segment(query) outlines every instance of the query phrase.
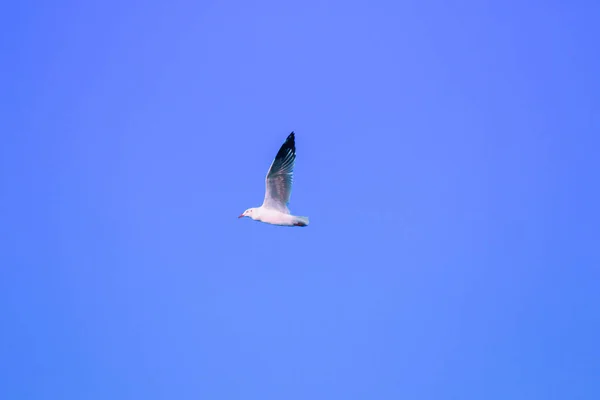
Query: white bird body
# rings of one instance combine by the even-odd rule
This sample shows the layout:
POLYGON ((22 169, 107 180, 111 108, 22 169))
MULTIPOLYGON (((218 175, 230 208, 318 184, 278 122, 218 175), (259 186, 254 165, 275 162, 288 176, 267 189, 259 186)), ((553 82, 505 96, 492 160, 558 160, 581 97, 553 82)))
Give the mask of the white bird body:
POLYGON ((250 208, 240 215, 239 218, 248 217, 254 220, 270 224, 284 226, 306 226, 310 223, 308 217, 295 216, 291 214, 287 206, 290 200, 293 178, 293 172, 295 161, 295 141, 294 132, 292 132, 281 147, 270 167, 266 177, 266 189, 264 201, 260 207, 250 208))
POLYGON ((251 208, 249 214, 247 216, 254 220, 270 224, 284 226, 306 226, 309 222, 307 217, 302 217, 284 213, 279 211, 261 206, 262 207, 251 208))

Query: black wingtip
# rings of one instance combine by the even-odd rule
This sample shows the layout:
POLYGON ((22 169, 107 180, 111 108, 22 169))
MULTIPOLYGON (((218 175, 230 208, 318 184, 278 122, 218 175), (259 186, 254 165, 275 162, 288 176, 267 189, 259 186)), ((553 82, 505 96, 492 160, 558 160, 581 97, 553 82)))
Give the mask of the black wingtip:
POLYGON ((295 135, 293 131, 288 135, 288 136, 285 141, 284 145, 290 145, 293 147, 295 147, 295 135))

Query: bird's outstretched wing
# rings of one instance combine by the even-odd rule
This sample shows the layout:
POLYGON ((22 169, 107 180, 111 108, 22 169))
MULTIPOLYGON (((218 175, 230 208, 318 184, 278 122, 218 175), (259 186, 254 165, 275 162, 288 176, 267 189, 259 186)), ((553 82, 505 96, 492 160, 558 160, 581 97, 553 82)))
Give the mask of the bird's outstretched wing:
POLYGON ((291 132, 284 143, 279 150, 275 158, 270 167, 266 177, 266 190, 263 207, 273 209, 288 214, 290 213, 287 206, 290 198, 293 180, 293 173, 296 154, 294 132, 291 132))

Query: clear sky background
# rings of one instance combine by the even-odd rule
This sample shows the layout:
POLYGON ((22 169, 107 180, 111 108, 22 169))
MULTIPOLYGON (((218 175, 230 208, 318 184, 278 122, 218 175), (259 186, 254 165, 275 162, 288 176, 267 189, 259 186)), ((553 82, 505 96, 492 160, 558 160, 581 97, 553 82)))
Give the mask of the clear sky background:
POLYGON ((600 202, 598 148, 600 141, 600 3, 596 1, 424 1, 380 2, 157 2, 26 1, 5 3, 1 18, 0 109, 0 399, 433 399, 600 399, 600 202), (308 228, 281 228, 235 218, 245 209, 262 204, 265 174, 281 143, 295 130, 298 157, 290 210, 312 220, 308 228))

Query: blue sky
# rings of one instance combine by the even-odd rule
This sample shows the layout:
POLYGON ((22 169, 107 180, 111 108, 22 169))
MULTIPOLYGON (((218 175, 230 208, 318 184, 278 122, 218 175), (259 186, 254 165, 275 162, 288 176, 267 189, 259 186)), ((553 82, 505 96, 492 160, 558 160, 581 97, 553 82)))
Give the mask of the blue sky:
POLYGON ((599 3, 590 1, 332 2, 43 2, 30 1, 6 5, 2 18, 0 185, 0 398, 11 399, 597 399, 600 395, 600 283, 598 157, 600 109, 599 3), (262 203, 265 173, 278 149, 292 129, 296 132, 297 160, 291 211, 311 218, 309 228, 281 228, 235 218, 245 209, 262 203))

